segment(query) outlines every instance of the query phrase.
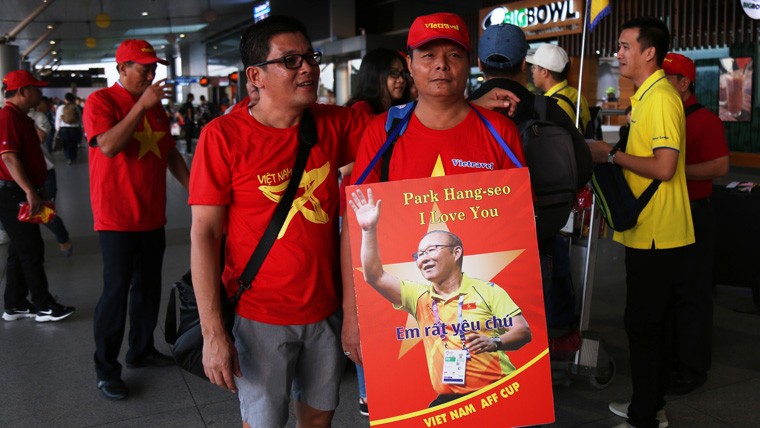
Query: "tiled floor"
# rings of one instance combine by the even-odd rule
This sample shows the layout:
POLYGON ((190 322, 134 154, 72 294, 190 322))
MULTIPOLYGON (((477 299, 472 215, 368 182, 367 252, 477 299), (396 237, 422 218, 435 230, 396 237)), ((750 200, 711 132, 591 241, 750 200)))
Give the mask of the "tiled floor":
MULTIPOLYGON (((83 159, 73 166, 67 166, 58 153, 59 210, 71 233, 75 247, 73 257, 66 259, 59 253, 51 234, 43 230, 47 245, 46 268, 52 291, 64 304, 77 306, 77 312, 66 320, 56 323, 37 324, 32 320, 0 323, 0 427, 83 427, 88 426, 170 427, 241 426, 236 397, 174 368, 124 370, 124 378, 131 390, 130 399, 114 403, 103 398, 97 389, 93 366, 92 313, 101 288, 101 258, 89 208, 86 154, 82 151, 83 159)), ((718 285, 715 296, 715 343, 713 367, 707 384, 694 393, 669 401, 667 409, 671 427, 754 427, 760 419, 760 328, 760 315, 746 312, 753 309, 749 289, 718 285)), ((583 379, 555 385, 554 396, 557 427, 602 427, 614 425, 622 421, 607 411, 608 401, 628 398, 631 391, 625 335, 622 326, 624 296, 622 247, 603 238, 599 246, 590 328, 602 334, 619 369, 608 388, 599 391, 583 379)), ((186 192, 170 178, 168 204, 167 247, 164 264, 165 296, 172 283, 188 268, 190 214, 186 202, 186 192)), ((357 413, 356 375, 348 371, 343 379, 341 400, 333 426, 342 428, 367 427, 369 422, 357 413)), ((731 176, 738 179, 760 181, 760 170, 735 170, 731 176)), ((161 351, 168 352, 160 328, 156 333, 156 343, 161 351)), ((4 260, 7 247, 0 247, 0 260, 4 260)), ((288 427, 296 426, 291 418, 288 427)))

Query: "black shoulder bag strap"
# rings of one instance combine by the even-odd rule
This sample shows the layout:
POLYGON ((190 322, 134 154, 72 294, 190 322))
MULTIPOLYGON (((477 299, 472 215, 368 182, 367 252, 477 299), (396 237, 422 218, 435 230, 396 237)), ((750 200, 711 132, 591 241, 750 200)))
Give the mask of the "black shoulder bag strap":
POLYGON ((290 209, 300 182, 312 147, 318 143, 317 127, 312 112, 308 108, 303 111, 298 134, 299 148, 292 174, 288 185, 275 210, 273 217, 238 280, 239 289, 230 300, 231 305, 236 306, 243 292, 250 288, 253 280, 276 239, 290 209))
MULTIPOLYGON (((658 187, 661 182, 660 180, 654 180, 642 193, 639 197, 638 201, 641 209, 645 207, 651 198, 654 194, 658 187)), ((704 106, 698 103, 695 103, 685 108, 685 116, 689 117, 688 116, 700 109, 704 107, 704 106)))

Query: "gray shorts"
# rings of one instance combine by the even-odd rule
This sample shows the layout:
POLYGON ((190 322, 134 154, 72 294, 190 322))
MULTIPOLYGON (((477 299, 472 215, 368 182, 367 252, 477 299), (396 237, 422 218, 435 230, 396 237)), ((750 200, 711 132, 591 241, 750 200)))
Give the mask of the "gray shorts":
POLYGON ((341 336, 341 313, 337 312, 325 320, 316 323, 303 325, 274 325, 262 323, 236 316, 233 332, 243 378, 235 378, 240 402, 242 420, 251 426, 260 427, 284 427, 288 418, 288 409, 291 398, 319 410, 334 410, 338 404, 340 382, 346 360, 342 353, 341 336))

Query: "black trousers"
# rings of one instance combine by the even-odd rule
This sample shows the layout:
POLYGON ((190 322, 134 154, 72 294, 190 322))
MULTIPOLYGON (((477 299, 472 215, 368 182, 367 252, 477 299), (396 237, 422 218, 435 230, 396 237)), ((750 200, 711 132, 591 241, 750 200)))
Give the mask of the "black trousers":
POLYGON ((27 307, 27 294, 31 294, 31 299, 34 306, 38 308, 46 308, 55 301, 48 290, 48 282, 44 268, 44 244, 38 224, 22 222, 17 219, 20 202, 26 202, 26 194, 18 187, 5 187, 0 188, 0 220, 10 238, 7 261, 6 274, 7 279, 4 300, 5 309, 23 309, 27 307))
POLYGON ((103 278, 104 282, 103 291, 94 312, 94 333, 96 348, 94 358, 98 379, 111 380, 121 377, 121 365, 117 361, 124 335, 127 312, 130 320, 129 347, 126 357, 127 362, 136 361, 144 357, 154 349, 154 340, 153 335, 157 324, 161 293, 161 277, 162 263, 165 246, 165 232, 163 227, 152 231, 134 232, 100 231, 99 236, 104 268, 103 278))
POLYGON ((671 341, 674 319, 674 310, 677 293, 689 286, 694 260, 694 245, 670 249, 650 249, 646 250, 626 248, 626 306, 624 316, 625 329, 628 336, 633 392, 632 400, 628 410, 629 423, 637 427, 657 427, 656 412, 664 406, 664 395, 668 386, 673 350, 671 341))
POLYGON ((676 303, 675 354, 677 371, 684 378, 704 377, 711 366, 713 305, 712 298, 714 257, 716 233, 716 217, 712 206, 708 199, 692 204, 692 214, 696 241, 694 245, 695 262, 692 272, 691 280, 687 287, 677 290, 676 303))
POLYGON ((78 145, 80 144, 82 137, 82 128, 78 127, 70 127, 62 126, 59 131, 63 148, 64 156, 67 161, 75 162, 77 160, 78 152, 78 145))

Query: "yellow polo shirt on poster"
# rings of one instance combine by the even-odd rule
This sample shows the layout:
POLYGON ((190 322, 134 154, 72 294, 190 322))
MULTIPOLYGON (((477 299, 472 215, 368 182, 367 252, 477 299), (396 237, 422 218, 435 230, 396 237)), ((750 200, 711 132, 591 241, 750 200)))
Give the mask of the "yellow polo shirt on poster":
MULTIPOLYGON (((659 70, 648 77, 631 99, 632 110, 630 131, 625 152, 632 155, 642 157, 653 157, 655 149, 673 149, 679 152, 677 167, 674 176, 668 181, 663 181, 648 204, 640 214, 637 225, 633 228, 622 232, 615 232, 613 239, 627 247, 638 249, 651 249, 654 243, 654 248, 663 249, 682 247, 695 242, 692 220, 685 175, 685 119, 683 103, 677 92, 667 80, 663 71, 659 70)), ((634 195, 639 196, 651 183, 653 179, 643 177, 623 168, 623 173, 634 195)))
POLYGON ((431 284, 422 284, 405 280, 401 281, 401 305, 394 308, 404 310, 414 316, 420 327, 433 389, 439 394, 467 394, 489 385, 515 370, 505 351, 483 353, 471 356, 466 365, 465 385, 447 384, 442 382, 444 354, 445 349, 462 350, 463 344, 460 335, 454 332, 454 327, 461 328, 458 317, 459 305, 462 304, 462 322, 467 321, 466 336, 474 332, 493 337, 505 333, 504 323, 510 323, 510 318, 523 314, 504 289, 493 283, 472 278, 464 274, 458 292, 444 299, 436 292, 431 284), (446 324, 445 341, 441 337, 441 332, 432 327, 437 323, 433 308, 435 304, 439 313, 439 320, 446 324))
MULTIPOLYGON (((579 96, 577 89, 570 86, 567 80, 564 80, 551 88, 544 94, 550 97, 555 94, 560 94, 566 97, 572 101, 574 105, 570 105, 564 100, 560 98, 556 98, 559 105, 569 116, 574 124, 576 120, 576 108, 579 96)), ((583 134, 586 126, 591 119, 590 112, 587 102, 584 97, 581 97, 581 119, 578 128, 583 134)))

